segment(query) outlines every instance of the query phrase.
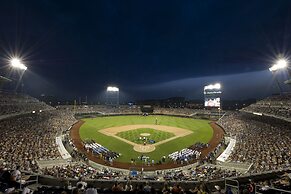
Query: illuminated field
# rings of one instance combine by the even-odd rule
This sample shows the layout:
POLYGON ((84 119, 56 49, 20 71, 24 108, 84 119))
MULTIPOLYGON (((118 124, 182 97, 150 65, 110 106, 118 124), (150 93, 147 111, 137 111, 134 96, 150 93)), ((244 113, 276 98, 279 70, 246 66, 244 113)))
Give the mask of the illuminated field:
MULTIPOLYGON (((135 135, 129 135, 127 139, 125 136, 116 138, 116 137, 110 135, 104 134, 103 130, 113 128, 124 127, 136 125, 142 125, 163 126, 163 132, 154 134, 154 136, 160 141, 165 141, 165 143, 156 145, 155 150, 145 154, 156 161, 160 160, 162 156, 166 156, 171 153, 190 146, 198 142, 207 143, 212 138, 213 130, 209 123, 209 121, 205 120, 185 118, 169 116, 146 116, 148 117, 140 116, 111 116, 109 117, 102 117, 83 119, 85 122, 81 127, 79 132, 82 140, 86 140, 91 139, 113 151, 120 153, 122 155, 117 160, 121 162, 129 162, 133 158, 138 158, 141 154, 133 149, 134 146, 130 143, 136 138, 135 135), (176 135, 179 131, 176 133, 167 132, 165 129, 167 125, 170 128, 178 128, 189 133, 181 137, 176 135), (156 117, 158 120, 158 125, 155 125, 156 117), (125 140, 129 140, 128 144, 125 140), (170 141, 166 141, 170 139, 170 141)), ((146 129, 135 129, 128 132, 124 129, 120 131, 119 136, 124 132, 127 134, 149 133, 143 130, 146 129), (140 131, 134 131, 136 130, 142 130, 140 131)), ((118 132, 114 131, 117 135, 118 132)))

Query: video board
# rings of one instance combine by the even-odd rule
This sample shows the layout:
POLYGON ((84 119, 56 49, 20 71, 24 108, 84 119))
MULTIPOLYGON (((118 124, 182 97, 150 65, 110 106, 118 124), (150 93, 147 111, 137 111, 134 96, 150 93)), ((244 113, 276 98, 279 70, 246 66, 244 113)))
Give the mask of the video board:
POLYGON ((209 85, 205 86, 204 89, 204 106, 207 107, 221 107, 221 93, 222 93, 221 89, 221 85, 219 83, 215 83, 217 84, 209 85))
POLYGON ((204 105, 206 107, 220 107, 220 98, 205 98, 204 105))

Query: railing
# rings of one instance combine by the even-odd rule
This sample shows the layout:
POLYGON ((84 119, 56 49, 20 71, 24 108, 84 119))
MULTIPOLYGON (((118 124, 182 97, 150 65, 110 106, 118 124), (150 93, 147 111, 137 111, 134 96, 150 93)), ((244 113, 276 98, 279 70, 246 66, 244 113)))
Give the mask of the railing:
POLYGON ((256 185, 255 189, 255 193, 258 194, 262 194, 266 193, 263 191, 268 191, 268 193, 283 194, 291 194, 291 191, 289 191, 285 190, 272 187, 269 187, 264 189, 264 187, 262 186, 256 185))
MULTIPOLYGON (((34 174, 27 172, 22 172, 22 177, 24 173, 24 176, 29 176, 29 179, 24 182, 24 184, 29 185, 34 184, 38 184, 39 182, 39 176, 38 174, 34 174)), ((22 189, 23 185, 21 183, 20 185, 20 189, 22 189)))
POLYGON ((239 186, 240 186, 238 181, 236 180, 231 179, 227 178, 225 180, 225 189, 227 193, 228 189, 232 191, 232 193, 236 194, 235 193, 239 194, 239 189, 240 191, 239 186))

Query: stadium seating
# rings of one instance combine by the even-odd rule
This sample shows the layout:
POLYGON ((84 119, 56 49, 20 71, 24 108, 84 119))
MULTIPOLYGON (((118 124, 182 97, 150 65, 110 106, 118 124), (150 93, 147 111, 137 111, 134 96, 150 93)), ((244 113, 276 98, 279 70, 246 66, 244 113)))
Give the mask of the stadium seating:
POLYGON ((7 115, 15 114, 30 113, 33 111, 37 112, 47 110, 51 110, 54 108, 50 106, 49 106, 33 97, 27 95, 21 94, 2 92, 0 90, 0 119, 3 118, 7 117, 7 115))
POLYGON ((278 95, 269 97, 258 102, 247 107, 242 109, 243 111, 250 112, 261 113, 265 115, 271 116, 286 120, 291 121, 291 94, 281 94, 283 95, 278 95))
MULTIPOLYGON (((133 177, 127 173, 109 168, 94 168, 87 164, 86 157, 74 149, 71 153, 73 162, 64 165, 45 168, 39 168, 38 161, 44 160, 56 160, 61 158, 56 143, 56 136, 61 133, 69 133, 69 129, 76 121, 73 113, 93 113, 97 112, 105 114, 141 114, 140 110, 136 108, 132 109, 127 107, 113 108, 108 108, 104 106, 82 106, 77 107, 71 106, 65 106, 55 109, 27 95, 19 94, 0 93, 0 113, 7 116, 0 119, 0 175, 8 169, 13 170, 19 165, 22 171, 34 172, 41 176, 65 179, 70 178, 77 179, 81 177, 88 179, 116 181, 143 181, 147 180, 158 181, 204 181, 245 176, 243 173, 232 169, 222 168, 215 164, 215 160, 222 147, 226 147, 223 142, 205 158, 201 159, 196 166, 187 167, 178 169, 158 171, 151 175, 140 173, 133 177)), ((291 142, 290 123, 279 118, 290 119, 290 95, 268 98, 244 109, 247 112, 260 112, 277 118, 264 117, 242 112, 234 112, 223 117, 218 122, 224 129, 227 136, 232 137, 236 142, 233 150, 228 157, 229 161, 240 164, 248 163, 253 164, 248 173, 262 173, 271 171, 282 172, 291 168, 291 142), (283 110, 287 110, 288 114, 283 113, 283 110)), ((199 143, 169 155, 173 160, 181 160, 194 158, 199 159, 201 149, 209 145, 199 143)), ((133 186, 128 190, 130 182, 119 184, 108 187, 98 188, 98 193, 105 193, 114 190, 133 192, 144 192, 144 188, 148 188, 152 185, 143 182, 138 186, 133 186)), ((118 154, 110 151, 100 144, 89 141, 87 147, 96 153, 109 154, 113 158, 117 158, 118 154)), ((157 108, 155 113, 162 114, 191 115, 194 111, 190 109, 171 109, 157 108)), ((290 175, 267 180, 283 189, 290 189, 290 175)), ((64 191, 70 192, 75 189, 73 185, 73 188, 63 187, 59 188, 53 187, 41 187, 35 193, 47 192, 56 193, 64 191)), ((187 192, 192 192, 196 188, 188 189, 173 183, 171 189, 183 190, 187 192)), ((258 182, 259 189, 265 189, 271 186, 269 182, 258 182)), ((73 146, 72 141, 67 135, 63 142, 73 146)), ((170 187, 155 187, 157 192, 162 192, 170 187)), ((0 180, 0 192, 6 185, 5 180, 0 180)), ((198 189, 206 189, 205 185, 198 189)), ((212 186, 210 190, 215 190, 212 186)))
POLYGON ((273 119, 246 113, 239 113, 237 112, 222 118, 219 123, 224 129, 227 135, 236 139, 236 145, 233 152, 230 156, 230 160, 235 162, 242 163, 246 162, 252 164, 253 164, 249 172, 259 172, 282 169, 290 168, 291 164, 291 149, 290 145, 291 141, 291 135, 290 131, 291 127, 291 123, 284 121, 273 118, 273 119))

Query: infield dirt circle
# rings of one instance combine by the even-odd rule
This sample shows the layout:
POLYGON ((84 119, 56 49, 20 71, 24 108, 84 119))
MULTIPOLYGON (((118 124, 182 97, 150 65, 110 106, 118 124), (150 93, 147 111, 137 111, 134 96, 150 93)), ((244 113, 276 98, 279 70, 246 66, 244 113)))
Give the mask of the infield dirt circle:
POLYGON ((186 136, 194 132, 191 131, 186 129, 175 127, 160 125, 126 125, 124 126, 112 127, 99 130, 99 132, 105 134, 103 135, 111 136, 115 138, 125 142, 131 145, 133 145, 133 149, 138 152, 144 153, 148 153, 154 151, 156 146, 160 145, 177 138, 186 136), (158 142, 153 144, 149 144, 143 145, 138 144, 117 136, 117 133, 127 131, 134 130, 140 128, 149 128, 167 132, 173 133, 175 136, 158 142))

